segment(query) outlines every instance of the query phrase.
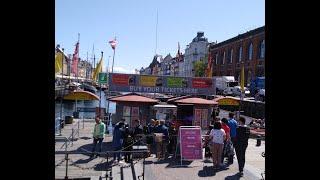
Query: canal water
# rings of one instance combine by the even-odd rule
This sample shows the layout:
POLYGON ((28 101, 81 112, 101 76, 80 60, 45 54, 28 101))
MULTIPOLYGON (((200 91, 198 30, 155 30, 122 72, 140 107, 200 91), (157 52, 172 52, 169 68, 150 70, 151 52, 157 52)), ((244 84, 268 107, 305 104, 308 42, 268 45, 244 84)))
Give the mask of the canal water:
MULTIPOLYGON (((88 101, 77 101, 77 104, 75 101, 65 100, 64 100, 62 104, 62 116, 64 120, 65 116, 73 116, 73 112, 75 112, 76 111, 75 106, 79 107, 90 108, 94 108, 99 107, 99 102, 98 100, 88 101)), ((92 118, 92 120, 95 116, 96 115, 95 112, 79 112, 79 118, 92 118)), ((55 102, 55 119, 59 117, 60 117, 61 107, 60 100, 59 100, 55 102)), ((108 101, 106 100, 106 96, 104 92, 105 91, 101 91, 101 108, 107 108, 108 101)), ((111 113, 115 113, 116 104, 114 102, 110 102, 109 108, 109 112, 111 113)), ((100 96, 100 91, 97 91, 95 95, 100 96)))

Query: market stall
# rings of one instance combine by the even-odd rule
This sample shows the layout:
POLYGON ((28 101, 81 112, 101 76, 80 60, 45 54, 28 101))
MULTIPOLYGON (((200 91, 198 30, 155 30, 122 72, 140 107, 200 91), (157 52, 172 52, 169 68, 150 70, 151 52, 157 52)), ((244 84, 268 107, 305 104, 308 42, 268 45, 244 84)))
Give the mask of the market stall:
POLYGON ((175 104, 177 107, 177 118, 175 123, 178 127, 181 126, 199 126, 203 129, 207 129, 210 124, 211 119, 210 119, 213 108, 213 107, 218 105, 219 104, 215 101, 196 97, 186 96, 182 96, 184 97, 175 98, 168 100, 168 103, 175 104))
POLYGON ((146 125, 149 121, 151 117, 150 116, 150 107, 158 103, 158 100, 150 98, 134 93, 128 93, 130 94, 122 95, 110 98, 109 100, 113 102, 116 102, 116 113, 115 118, 112 123, 114 124, 121 120, 123 118, 124 118, 126 123, 128 123, 130 127, 134 127, 135 125, 135 120, 138 119, 140 120, 142 125, 146 125))

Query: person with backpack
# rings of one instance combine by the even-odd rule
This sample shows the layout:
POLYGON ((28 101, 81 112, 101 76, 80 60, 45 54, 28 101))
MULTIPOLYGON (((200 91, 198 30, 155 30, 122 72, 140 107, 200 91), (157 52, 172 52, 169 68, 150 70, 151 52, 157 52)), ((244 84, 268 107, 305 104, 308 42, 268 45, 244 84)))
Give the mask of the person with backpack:
MULTIPOLYGON (((229 115, 230 120, 229 118, 228 123, 229 124, 227 124, 230 129, 230 135, 232 144, 235 144, 236 134, 237 131, 236 131, 238 124, 236 120, 234 118, 234 113, 230 112, 229 115)), ((233 161, 234 155, 230 155, 228 158, 228 164, 233 164, 233 161)))

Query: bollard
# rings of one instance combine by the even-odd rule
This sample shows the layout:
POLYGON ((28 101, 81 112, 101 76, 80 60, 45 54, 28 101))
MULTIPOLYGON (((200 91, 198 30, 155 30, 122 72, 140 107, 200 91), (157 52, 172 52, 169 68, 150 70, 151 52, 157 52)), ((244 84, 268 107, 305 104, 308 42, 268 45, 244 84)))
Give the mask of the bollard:
POLYGON ((259 134, 257 137, 257 141, 256 146, 258 146, 256 147, 261 146, 261 136, 259 134))
POLYGON ((78 121, 78 139, 79 137, 80 132, 79 134, 80 125, 80 121, 78 121))
POLYGON ((66 153, 66 169, 65 180, 68 180, 68 153, 66 153))
POLYGON ((61 133, 62 123, 61 118, 59 118, 59 135, 61 135, 61 133))
POLYGON ((106 174, 105 178, 108 179, 108 175, 109 165, 108 157, 108 153, 105 155, 107 155, 107 159, 106 168, 106 174))
POLYGON ((143 180, 144 180, 145 172, 145 157, 144 155, 143 166, 143 171, 142 176, 143 174, 143 180))
POLYGON ((72 145, 73 147, 74 135, 74 129, 72 127, 72 145))

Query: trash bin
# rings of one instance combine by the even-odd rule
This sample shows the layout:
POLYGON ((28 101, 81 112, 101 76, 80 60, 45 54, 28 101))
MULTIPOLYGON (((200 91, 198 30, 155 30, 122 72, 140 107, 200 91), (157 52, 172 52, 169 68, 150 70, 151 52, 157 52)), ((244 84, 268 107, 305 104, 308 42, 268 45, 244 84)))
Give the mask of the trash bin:
POLYGON ((73 116, 65 116, 65 124, 72 124, 73 122, 73 116))

